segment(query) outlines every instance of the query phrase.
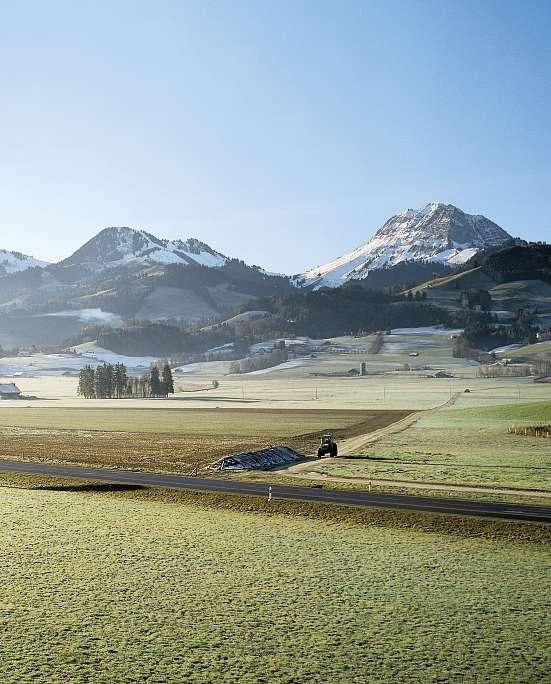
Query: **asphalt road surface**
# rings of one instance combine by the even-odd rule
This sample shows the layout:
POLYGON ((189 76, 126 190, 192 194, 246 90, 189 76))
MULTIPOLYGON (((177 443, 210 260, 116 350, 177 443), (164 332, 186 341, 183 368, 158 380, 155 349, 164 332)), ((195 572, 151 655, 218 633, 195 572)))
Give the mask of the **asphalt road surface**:
POLYGON ((248 482, 235 479, 220 479, 193 477, 121 470, 116 470, 0 460, 0 471, 5 472, 42 475, 128 485, 137 485, 200 492, 214 492, 232 495, 268 497, 270 485, 275 506, 279 500, 311 501, 321 503, 360 507, 371 507, 439 514, 467 516, 515 521, 551 523, 551 507, 521 505, 387 494, 380 494, 358 491, 341 491, 312 487, 300 487, 248 482))

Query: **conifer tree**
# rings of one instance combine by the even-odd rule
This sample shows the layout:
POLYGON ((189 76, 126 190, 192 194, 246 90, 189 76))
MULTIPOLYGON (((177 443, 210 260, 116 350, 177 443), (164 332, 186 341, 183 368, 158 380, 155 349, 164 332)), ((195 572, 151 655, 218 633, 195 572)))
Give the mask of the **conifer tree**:
POLYGON ((80 371, 79 375, 78 394, 85 397, 87 399, 95 398, 95 373, 93 367, 90 365, 85 365, 80 371))
POLYGON ((113 365, 105 363, 96 367, 95 376, 95 396, 100 399, 111 398, 113 395, 113 365))
POLYGON ((165 397, 169 394, 174 394, 174 385, 172 372, 169 363, 165 362, 163 366, 162 373, 162 383, 165 397))
POLYGON ((124 397, 126 395, 128 382, 127 371, 126 366, 121 363, 116 363, 113 369, 113 385, 114 395, 118 398, 124 397))
POLYGON ((157 365, 152 365, 150 371, 150 391, 152 396, 155 397, 162 396, 163 392, 163 389, 160 377, 159 369, 157 365))

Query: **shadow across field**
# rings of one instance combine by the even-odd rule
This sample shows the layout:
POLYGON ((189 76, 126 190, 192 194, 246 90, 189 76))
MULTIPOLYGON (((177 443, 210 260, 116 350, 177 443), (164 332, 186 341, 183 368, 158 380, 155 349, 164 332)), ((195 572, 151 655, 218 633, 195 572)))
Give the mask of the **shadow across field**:
POLYGON ((108 483, 87 483, 83 484, 63 485, 39 485, 31 489, 38 490, 70 492, 97 492, 101 493, 110 492, 126 492, 144 489, 148 488, 140 485, 112 484, 108 483))

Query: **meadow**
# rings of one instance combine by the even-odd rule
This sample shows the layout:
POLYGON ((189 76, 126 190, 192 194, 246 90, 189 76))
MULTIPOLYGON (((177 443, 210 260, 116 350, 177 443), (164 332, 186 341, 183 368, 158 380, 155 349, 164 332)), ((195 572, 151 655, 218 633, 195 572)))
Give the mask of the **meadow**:
POLYGON ((313 353, 298 365, 238 376, 227 375, 229 362, 191 364, 177 379, 178 394, 169 400, 85 400, 76 396, 76 379, 67 377, 17 378, 24 392, 39 399, 0 403, 0 456, 147 469, 185 473, 225 455, 284 443, 311 454, 322 431, 332 431, 338 439, 378 429, 412 411, 428 410, 410 429, 384 438, 355 454, 371 459, 315 465, 316 471, 337 477, 470 486, 551 490, 548 445, 540 440, 505 434, 509 426, 523 420, 522 411, 528 412, 530 422, 548 422, 536 413, 549 397, 549 385, 534 383, 531 378, 478 379, 476 362, 452 358, 452 331, 429 329, 400 329, 387 336, 379 354, 367 354, 371 336, 334 338, 334 347, 344 353, 313 353), (325 374, 359 367, 360 361, 367 361, 368 377, 329 377, 325 374), (439 368, 454 377, 434 378, 439 368), (511 414, 496 414, 498 404, 511 414), (429 410, 452 403, 453 409, 429 410), (219 387, 214 387, 211 380, 220 379, 219 387))
POLYGON ((375 443, 357 450, 357 455, 368 457, 344 462, 325 462, 312 468, 328 475, 355 478, 365 478, 486 487, 497 487, 551 491, 551 449, 547 440, 538 437, 509 434, 508 428, 512 425, 551 423, 551 401, 538 403, 501 405, 465 409, 451 408, 421 415, 418 421, 405 431, 384 437, 375 443))
POLYGON ((551 605, 548 588, 549 545, 538 539, 538 526, 523 526, 529 538, 508 539, 512 526, 495 524, 506 536, 484 536, 489 523, 469 536, 419 528, 378 521, 377 514, 345 510, 334 518, 326 507, 326 517, 297 514, 292 504, 235 509, 202 504, 203 496, 183 495, 167 499, 141 491, 109 494, 5 488, 0 489, 0 542, 5 550, 0 559, 1 682, 61 681, 84 682, 263 682, 267 683, 350 682, 544 682, 550 670, 547 618, 551 605))

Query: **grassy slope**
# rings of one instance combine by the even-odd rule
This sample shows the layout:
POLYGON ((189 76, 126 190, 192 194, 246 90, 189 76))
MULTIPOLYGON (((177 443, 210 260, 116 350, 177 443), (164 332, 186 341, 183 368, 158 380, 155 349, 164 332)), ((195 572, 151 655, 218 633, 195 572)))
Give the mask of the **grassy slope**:
POLYGON ((481 267, 478 267, 467 271, 431 280, 415 287, 411 290, 414 294, 418 291, 426 291, 429 298, 438 298, 445 290, 452 290, 456 291, 455 298, 457 299, 457 291, 461 291, 462 289, 477 288, 489 289, 495 285, 494 281, 482 271, 481 267))
POLYGON ((480 267, 471 270, 426 282, 412 289, 412 293, 425 292, 429 300, 433 303, 453 309, 459 308, 458 298, 461 291, 473 288, 478 288, 488 290, 492 297, 494 309, 505 309, 513 312, 518 308, 527 306, 532 307, 536 305, 541 312, 551 314, 551 285, 540 280, 522 280, 505 283, 497 283, 484 273, 480 267))
POLYGON ((507 429, 510 424, 551 423, 551 402, 483 407, 473 409, 451 409, 424 416, 412 427, 405 431, 388 437, 361 450, 361 454, 378 460, 358 460, 349 463, 325 462, 315 470, 336 476, 441 483, 477 486, 551 490, 551 447, 548 439, 509 435, 507 429))
POLYGON ((541 342, 535 344, 522 346, 516 349, 505 351, 499 356, 507 357, 519 360, 535 361, 539 359, 551 359, 551 342, 541 342))
MULTIPOLYGON (((551 601, 547 588, 548 547, 534 542, 452 536, 442 532, 427 533, 415 528, 414 517, 410 528, 390 527, 373 526, 374 514, 360 524, 355 511, 327 519, 201 506, 202 497, 178 496, 171 503, 159 498, 147 499, 142 492, 113 495, 3 489, 2 494, 0 542, 11 551, 0 556, 0 594, 0 649, 11 657, 0 661, 0 681, 112 681, 339 682, 543 682, 550 671, 547 622, 551 601)), ((290 513, 296 506, 275 504, 290 513)), ((507 533, 511 526, 496 525, 507 533)))

